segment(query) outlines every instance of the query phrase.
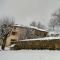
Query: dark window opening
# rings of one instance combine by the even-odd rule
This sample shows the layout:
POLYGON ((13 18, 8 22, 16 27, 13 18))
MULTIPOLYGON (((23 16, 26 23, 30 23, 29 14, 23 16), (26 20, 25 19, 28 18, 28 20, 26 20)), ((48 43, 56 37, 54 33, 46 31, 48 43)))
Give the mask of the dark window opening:
POLYGON ((46 34, 44 34, 44 37, 46 37, 46 34))
POLYGON ((13 31, 12 30, 12 35, 16 35, 18 33, 13 31))
POLYGON ((16 39, 11 39, 11 44, 16 44, 16 39))
POLYGON ((13 28, 16 29, 16 27, 13 28))

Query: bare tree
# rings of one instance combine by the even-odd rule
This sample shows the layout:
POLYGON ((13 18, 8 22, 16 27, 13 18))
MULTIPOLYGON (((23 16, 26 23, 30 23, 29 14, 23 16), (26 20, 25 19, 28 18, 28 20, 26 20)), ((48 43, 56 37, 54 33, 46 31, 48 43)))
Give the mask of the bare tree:
POLYGON ((36 22, 34 21, 32 21, 30 25, 31 26, 37 27, 36 26, 36 22))
POLYGON ((7 17, 2 17, 4 18, 0 19, 1 24, 0 25, 0 39, 4 40, 3 41, 2 46, 1 45, 2 50, 4 50, 6 42, 6 40, 12 29, 13 24, 14 26, 14 22, 13 18, 7 17))
POLYGON ((49 26, 51 29, 52 27, 53 31, 56 26, 60 26, 60 9, 57 10, 57 11, 52 14, 52 18, 50 19, 49 26))
POLYGON ((31 22, 30 26, 32 26, 43 29, 46 27, 40 22, 37 22, 33 21, 34 22, 31 22))
POLYGON ((32 29, 27 27, 26 26, 26 30, 21 32, 20 31, 19 38, 19 39, 24 40, 24 39, 28 39, 32 38, 31 32, 32 34, 32 29))
POLYGON ((52 18, 51 20, 50 18, 49 27, 50 29, 54 30, 55 26, 57 26, 57 20, 52 18))
POLYGON ((53 17, 54 17, 58 18, 56 19, 57 21, 57 25, 60 25, 60 9, 58 9, 55 13, 54 15, 53 13, 53 17))
POLYGON ((44 29, 46 27, 39 22, 37 24, 38 29, 39 28, 44 29))

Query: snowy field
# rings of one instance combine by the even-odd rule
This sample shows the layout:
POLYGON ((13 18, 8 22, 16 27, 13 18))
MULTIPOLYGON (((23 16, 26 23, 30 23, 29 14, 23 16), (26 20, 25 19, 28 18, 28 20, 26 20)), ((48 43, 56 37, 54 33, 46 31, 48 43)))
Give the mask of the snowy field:
MULTIPOLYGON (((9 48, 5 47, 5 51, 2 51, 1 49, 1 45, 0 48, 0 60, 60 60, 60 50, 22 50, 14 51, 10 51, 9 48)), ((49 37, 48 38, 44 38, 44 40, 47 39, 45 40, 52 39, 58 39, 56 38, 60 39, 60 37, 55 37, 57 38, 53 37, 54 38, 49 37)), ((29 40, 25 40, 23 41, 27 41, 29 40)), ((41 40, 43 40, 42 37, 41 40)), ((39 37, 38 40, 40 39, 39 37)), ((33 38, 32 40, 34 40, 33 38)), ((36 40, 37 40, 37 39, 36 38, 36 40)))
POLYGON ((11 51, 7 50, 9 51, 0 51, 0 60, 60 60, 60 51, 54 50, 55 51, 51 50, 21 50, 15 51, 11 51))

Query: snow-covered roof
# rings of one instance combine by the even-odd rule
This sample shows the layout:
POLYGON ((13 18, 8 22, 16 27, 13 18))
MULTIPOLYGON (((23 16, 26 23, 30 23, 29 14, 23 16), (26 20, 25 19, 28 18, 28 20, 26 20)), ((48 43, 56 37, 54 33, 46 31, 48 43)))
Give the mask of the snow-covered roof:
POLYGON ((22 41, 31 41, 42 40, 51 40, 56 39, 60 39, 60 37, 44 37, 46 38, 41 38, 31 39, 19 40, 22 41))
POLYGON ((22 27, 34 29, 41 31, 43 31, 47 32, 47 30, 41 29, 36 27, 30 26, 25 26, 16 24, 16 25, 13 26, 22 27))
POLYGON ((42 31, 46 31, 46 30, 38 28, 37 27, 29 26, 29 28, 30 28, 42 31))
POLYGON ((16 24, 12 26, 21 27, 25 27, 25 26, 17 24, 16 24))

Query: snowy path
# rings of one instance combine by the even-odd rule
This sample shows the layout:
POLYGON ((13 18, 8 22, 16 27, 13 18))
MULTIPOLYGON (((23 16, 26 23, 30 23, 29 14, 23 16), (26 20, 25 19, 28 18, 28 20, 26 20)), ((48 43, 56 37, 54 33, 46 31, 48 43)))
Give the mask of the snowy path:
POLYGON ((55 51, 43 50, 21 50, 19 51, 0 51, 0 60, 60 60, 60 51, 55 51))

